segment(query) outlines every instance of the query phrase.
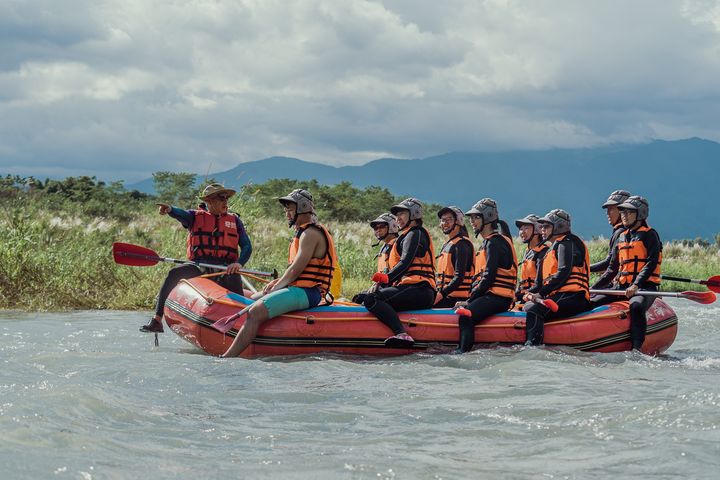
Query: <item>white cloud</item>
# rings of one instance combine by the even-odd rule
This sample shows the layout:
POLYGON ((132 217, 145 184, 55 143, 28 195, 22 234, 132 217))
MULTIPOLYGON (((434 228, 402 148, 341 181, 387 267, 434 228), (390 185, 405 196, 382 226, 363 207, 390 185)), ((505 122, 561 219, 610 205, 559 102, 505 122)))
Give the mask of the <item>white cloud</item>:
POLYGON ((715 120, 719 101, 720 7, 716 1, 661 1, 607 2, 479 0, 420 1, 416 0, 196 1, 166 3, 132 0, 103 2, 38 0, 0 4, 0 161, 0 172, 86 172, 105 178, 139 179, 157 170, 219 170, 270 155, 289 155, 332 164, 354 164, 382 156, 423 156, 454 150, 568 147, 698 135, 720 141, 720 127, 715 120))

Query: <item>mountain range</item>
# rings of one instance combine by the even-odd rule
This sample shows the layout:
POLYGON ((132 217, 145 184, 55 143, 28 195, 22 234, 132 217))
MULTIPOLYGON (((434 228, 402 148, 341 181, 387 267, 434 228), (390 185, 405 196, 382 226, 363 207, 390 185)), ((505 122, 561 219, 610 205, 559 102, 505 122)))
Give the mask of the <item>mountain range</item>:
MULTIPOLYGON (((574 231, 587 238, 602 235, 609 236, 610 229, 601 206, 612 190, 625 189, 648 198, 650 205, 650 224, 658 230, 662 239, 711 238, 720 231, 720 213, 713 200, 720 178, 720 143, 691 137, 690 139, 671 141, 657 140, 643 144, 626 144, 594 148, 493 152, 455 152, 419 159, 382 158, 360 166, 334 167, 286 157, 273 157, 241 164, 229 170, 209 175, 227 186, 237 188, 247 183, 262 183, 272 178, 315 179, 323 185, 348 181, 359 188, 374 185, 386 187, 394 194, 412 196, 424 201, 457 206, 467 210, 482 197, 490 197, 497 200, 501 216, 509 222, 530 213, 543 214, 554 208, 563 208, 571 214, 574 231)), ((127 187, 149 192, 153 189, 152 178, 127 187)))

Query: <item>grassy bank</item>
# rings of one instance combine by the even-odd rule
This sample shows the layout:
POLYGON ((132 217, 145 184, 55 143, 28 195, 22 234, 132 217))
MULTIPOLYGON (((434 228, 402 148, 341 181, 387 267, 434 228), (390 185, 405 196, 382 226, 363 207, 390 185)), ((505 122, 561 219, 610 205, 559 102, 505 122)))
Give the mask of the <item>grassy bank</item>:
MULTIPOLYGON (((0 308, 30 310, 90 309, 148 309, 152 307, 157 290, 170 266, 166 264, 150 267, 130 267, 115 265, 110 254, 111 243, 121 241, 147 246, 168 257, 184 258, 185 231, 171 218, 158 216, 150 204, 134 213, 131 219, 100 218, 65 209, 52 210, 40 203, 29 203, 15 199, 3 201, 0 217, 0 308)), ((343 295, 348 298, 368 285, 375 265, 372 232, 365 222, 326 222, 335 237, 344 274, 343 295)), ((292 234, 278 213, 277 219, 259 218, 244 218, 255 249, 248 268, 282 270, 286 263, 287 245, 292 234)), ((706 278, 720 271, 720 255, 717 248, 666 244, 664 251, 664 273, 695 278, 706 278)), ((607 249, 606 240, 589 241, 593 261, 603 258, 607 249)), ((668 282, 662 286, 668 290, 691 289, 693 285, 668 282)), ((430 229, 438 246, 444 240, 438 229, 433 224, 430 229)), ((523 249, 518 242, 519 253, 523 249)))

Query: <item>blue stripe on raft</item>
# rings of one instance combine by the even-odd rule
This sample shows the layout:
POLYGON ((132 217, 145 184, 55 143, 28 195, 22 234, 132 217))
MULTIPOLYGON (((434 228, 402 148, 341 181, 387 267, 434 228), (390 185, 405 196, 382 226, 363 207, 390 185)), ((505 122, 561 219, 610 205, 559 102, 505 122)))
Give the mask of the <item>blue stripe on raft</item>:
MULTIPOLYGON (((367 309, 362 306, 343 306, 338 305, 334 306, 321 306, 303 311, 312 312, 352 312, 367 313, 367 309)), ((429 315, 449 315, 456 316, 455 312, 449 308, 441 309, 428 309, 403 311, 404 314, 429 315)), ((247 305, 254 302, 253 300, 232 292, 228 292, 227 298, 247 305)), ((569 318, 581 317, 587 315, 601 312, 608 309, 608 306, 601 306, 594 309, 569 318)), ((497 314, 496 316, 513 317, 525 317, 525 312, 514 312, 508 311, 497 314)))

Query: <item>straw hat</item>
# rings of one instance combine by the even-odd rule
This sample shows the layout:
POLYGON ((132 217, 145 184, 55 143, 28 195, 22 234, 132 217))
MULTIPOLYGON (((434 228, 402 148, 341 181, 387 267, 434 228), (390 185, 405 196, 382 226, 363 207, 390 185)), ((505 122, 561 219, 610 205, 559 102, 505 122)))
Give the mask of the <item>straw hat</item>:
POLYGON ((232 189, 226 188, 221 184, 217 183, 213 183, 208 185, 203 189, 202 193, 199 197, 201 200, 206 201, 210 198, 219 194, 224 193, 229 197, 231 197, 236 194, 236 191, 232 189))

